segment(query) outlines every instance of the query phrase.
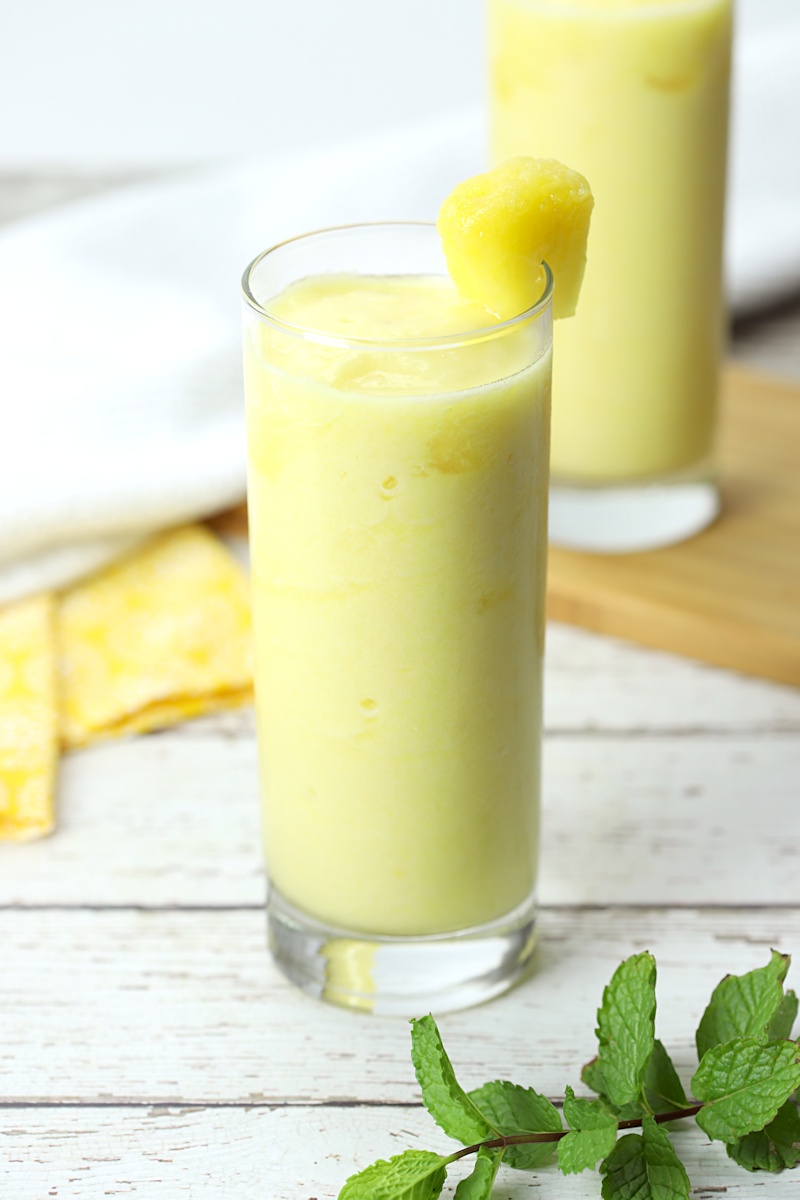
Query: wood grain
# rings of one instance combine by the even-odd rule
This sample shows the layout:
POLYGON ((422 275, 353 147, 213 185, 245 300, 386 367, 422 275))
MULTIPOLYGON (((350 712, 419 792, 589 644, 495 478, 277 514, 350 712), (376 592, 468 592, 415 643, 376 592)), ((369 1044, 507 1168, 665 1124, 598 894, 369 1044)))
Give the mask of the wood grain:
MULTIPOLYGON (((549 738, 545 744, 540 896, 544 904, 740 904, 800 903, 800 824, 794 818, 800 781, 800 740, 793 734, 736 734, 607 736, 588 734, 549 738)), ((58 833, 53 838, 24 846, 0 845, 0 904, 45 905, 228 907, 261 905, 264 897, 255 741, 252 733, 230 737, 208 732, 191 737, 172 734, 105 745, 67 757, 62 770, 58 833)))
MULTIPOLYGON (((0 1160, 0 1187, 9 1200, 96 1200, 108 1196, 135 1196, 140 1200, 334 1200, 347 1176, 374 1161, 414 1147, 449 1153, 454 1147, 421 1109, 384 1105, 343 1109, 299 1106, 277 1108, 139 1109, 27 1110, 17 1113, 2 1137, 4 1160, 0 1160)), ((747 1174, 727 1159, 723 1146, 711 1142, 690 1122, 675 1135, 675 1145, 685 1163, 696 1200, 787 1200, 798 1195, 796 1171, 765 1179, 747 1174)), ((533 1174, 501 1169, 495 1192, 496 1200, 582 1200, 599 1195, 599 1180, 589 1175, 563 1177, 551 1166, 533 1174)), ((451 1167, 451 1182, 442 1195, 451 1200, 456 1182, 469 1172, 467 1163, 451 1167)))
MULTIPOLYGON (((3 1015, 3 1053, 0 1059, 0 1096, 4 1103, 156 1104, 417 1103, 420 1097, 408 1057, 409 1035, 406 1021, 353 1014, 302 995, 279 974, 267 954, 263 914, 258 911, 6 911, 0 912, 0 938, 5 962, 14 961, 15 971, 0 978, 0 1009, 3 1015)), ((515 991, 477 1010, 444 1016, 441 1023, 448 1048, 466 1086, 476 1086, 487 1078, 526 1078, 550 1096, 559 1096, 594 1051, 594 1021, 604 986, 623 957, 649 947, 659 965, 659 1030, 685 1080, 695 1069, 694 1030, 715 984, 728 971, 740 973, 766 963, 770 947, 796 952, 798 937, 796 909, 678 910, 605 908, 543 911, 535 974, 515 991)))
POLYGON ((720 457, 724 514, 708 531, 676 547, 637 555, 585 555, 551 547, 548 580, 548 612, 554 618, 733 669, 800 687, 800 388, 734 368, 726 374, 721 422, 720 457))

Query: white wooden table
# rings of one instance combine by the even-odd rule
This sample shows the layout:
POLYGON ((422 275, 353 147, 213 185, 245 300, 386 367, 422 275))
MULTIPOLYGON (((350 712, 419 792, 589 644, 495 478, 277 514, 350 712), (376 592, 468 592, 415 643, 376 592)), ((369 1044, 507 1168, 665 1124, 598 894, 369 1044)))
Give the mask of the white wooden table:
MULTIPOLYGON (((253 717, 245 711, 74 754, 62 765, 58 834, 41 844, 0 848, 0 1197, 4 1200, 132 1196, 145 1200, 329 1200, 350 1172, 411 1145, 444 1149, 449 1144, 422 1109, 409 1058, 408 1025, 340 1011, 308 999, 283 980, 266 956, 253 717)), ((482 1008, 440 1020, 448 1047, 465 1085, 509 1076, 558 1098, 593 1052, 593 1020, 603 986, 622 957, 646 947, 659 963, 659 1029, 687 1083, 693 1069, 693 1032, 711 989, 723 974, 763 965, 771 947, 796 953, 795 988, 800 977, 800 693, 562 627, 551 627, 548 644, 541 936, 537 973, 516 991, 482 1008)), ((694 1128, 678 1136, 696 1196, 800 1197, 800 1170, 777 1177, 745 1174, 694 1128)), ((741 328, 736 350, 753 362, 800 370, 798 309, 741 328)), ((598 1179, 504 1172, 497 1198, 599 1196, 598 1179)), ((7 178, 0 215, 10 216, 106 180, 7 178)))

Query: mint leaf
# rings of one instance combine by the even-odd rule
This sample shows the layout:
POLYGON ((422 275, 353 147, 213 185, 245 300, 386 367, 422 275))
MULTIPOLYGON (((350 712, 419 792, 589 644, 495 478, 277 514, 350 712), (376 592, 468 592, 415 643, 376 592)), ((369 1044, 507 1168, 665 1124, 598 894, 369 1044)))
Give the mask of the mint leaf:
POLYGON ((582 1069, 581 1074, 582 1081, 600 1096, 609 1109, 613 1112, 620 1121, 640 1118, 644 1111, 640 1103, 634 1102, 620 1106, 614 1105, 608 1098, 604 1091, 604 1086, 598 1057, 587 1062, 582 1069))
POLYGON ((668 1053, 662 1042, 656 1038, 651 1056, 646 1065, 642 1081, 646 1101, 654 1113, 671 1112, 688 1106, 688 1101, 683 1087, 668 1053))
POLYGON ((563 1174, 579 1173, 587 1169, 593 1169, 599 1160, 605 1158, 611 1151, 615 1143, 618 1121, 601 1100, 592 1101, 575 1097, 573 1089, 567 1086, 564 1104, 564 1116, 571 1130, 557 1144, 558 1165, 563 1174))
POLYGON ((800 1114, 794 1102, 790 1099, 780 1108, 776 1117, 761 1131, 752 1132, 736 1142, 726 1145, 728 1156, 751 1172, 759 1170, 774 1172, 800 1164, 800 1114))
POLYGON ((685 1168, 675 1152, 668 1134, 652 1117, 646 1116, 643 1121, 642 1131, 648 1174, 654 1200, 684 1200, 690 1195, 690 1183, 685 1168))
POLYGON ((435 1200, 439 1197, 446 1178, 446 1166, 451 1160, 429 1151, 409 1150, 387 1161, 380 1160, 348 1179, 339 1193, 338 1200, 435 1200))
POLYGON ((574 1130, 595 1130, 607 1127, 609 1124, 616 1125, 616 1117, 608 1108, 602 1100, 591 1100, 580 1097, 576 1097, 573 1089, 567 1085, 564 1103, 564 1117, 569 1127, 574 1130))
POLYGON ((647 1167, 645 1158, 643 1138, 637 1134, 627 1134, 619 1139, 608 1156, 601 1164, 599 1170, 604 1177, 601 1186, 601 1195, 604 1200, 628 1200, 650 1198, 647 1180, 647 1167))
POLYGON ((791 1038, 792 1031, 798 1012, 798 999, 794 991, 789 990, 784 995, 780 1006, 769 1027, 768 1034, 769 1040, 787 1040, 791 1038))
POLYGON ((667 1135, 649 1115, 643 1119, 642 1136, 628 1135, 619 1140, 608 1157, 601 1165, 600 1170, 604 1177, 601 1190, 602 1200, 688 1200, 690 1193, 690 1183, 686 1172, 667 1135))
MULTIPOLYGON (((492 1081, 469 1093, 470 1098, 486 1119, 500 1134, 508 1136, 527 1133, 560 1131, 563 1127, 560 1113, 549 1100, 532 1089, 504 1081, 492 1081)), ((541 1165, 556 1153, 556 1142, 506 1147, 504 1154, 504 1164, 516 1169, 530 1170, 541 1165)))
POLYGON ((450 1137, 467 1145, 489 1139, 496 1133, 458 1083, 451 1063, 446 1053, 435 1021, 431 1015, 412 1021, 412 1047, 411 1056, 426 1108, 439 1126, 450 1137))
POLYGON ((570 1131, 557 1144, 557 1156, 558 1166, 562 1173, 566 1175, 594 1169, 598 1161, 605 1158, 613 1148, 616 1135, 616 1121, 612 1126, 598 1130, 570 1131))
POLYGON ((651 954, 645 952, 631 957, 621 964, 604 991, 602 1004, 597 1014, 599 1051, 598 1057, 605 1093, 614 1105, 620 1106, 639 1100, 643 1071, 653 1051, 654 1037, 656 964, 651 954))
POLYGON ((693 1093, 705 1104, 697 1115, 697 1122, 711 1139, 732 1142, 753 1131, 761 1130, 774 1119, 779 1109, 800 1085, 800 1047, 792 1042, 784 1041, 765 1043, 758 1037, 744 1037, 707 1050, 692 1081, 693 1093))
POLYGON ((490 1200, 494 1180, 504 1152, 500 1150, 488 1150, 482 1147, 476 1158, 474 1168, 471 1174, 460 1182, 456 1190, 454 1200, 490 1200))
POLYGON ((581 1080, 593 1091, 598 1094, 604 1094, 604 1085, 598 1056, 584 1064, 581 1071, 581 1080))
POLYGON ((712 1047, 728 1042, 737 1037, 759 1036, 766 1041, 771 1024, 780 1011, 784 997, 782 985, 790 964, 790 957, 772 950, 770 964, 740 976, 728 975, 715 988, 698 1027, 696 1038, 698 1055, 701 1060, 712 1047))
MULTIPOLYGON (((642 1083, 644 1098, 649 1111, 656 1113, 670 1112, 689 1106, 683 1087, 666 1049, 660 1040, 655 1039, 652 1053, 644 1069, 642 1083)), ((583 1066, 581 1074, 582 1081, 600 1095, 620 1120, 637 1119, 646 1111, 641 1103, 634 1102, 621 1106, 613 1105, 605 1094, 599 1059, 595 1058, 583 1066)))

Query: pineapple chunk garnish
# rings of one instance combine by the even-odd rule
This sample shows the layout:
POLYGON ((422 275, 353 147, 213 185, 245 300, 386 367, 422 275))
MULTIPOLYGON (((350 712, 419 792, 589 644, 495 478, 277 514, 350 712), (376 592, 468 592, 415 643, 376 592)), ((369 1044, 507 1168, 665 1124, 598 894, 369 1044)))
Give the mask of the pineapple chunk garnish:
POLYGON ((459 184, 443 203, 437 224, 451 279, 464 297, 478 303, 504 321, 522 313, 536 304, 543 290, 542 262, 547 262, 555 280, 553 313, 556 318, 574 315, 585 268, 588 231, 594 200, 585 177, 554 160, 517 157, 459 184))

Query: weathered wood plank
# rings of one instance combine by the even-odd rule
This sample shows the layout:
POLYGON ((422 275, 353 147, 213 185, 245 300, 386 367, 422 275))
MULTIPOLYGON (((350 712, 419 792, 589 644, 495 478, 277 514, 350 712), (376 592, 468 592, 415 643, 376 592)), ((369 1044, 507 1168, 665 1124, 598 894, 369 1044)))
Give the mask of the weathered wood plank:
POLYGON ((265 896, 260 845, 256 749, 253 735, 229 741, 218 734, 190 740, 169 734, 119 740, 72 754, 62 760, 58 801, 58 830, 52 838, 22 846, 0 844, 0 903, 188 905, 260 904, 265 896))
POLYGON ((545 729, 554 732, 580 732, 590 729, 618 732, 641 731, 713 731, 800 730, 800 691, 702 664, 667 653, 649 650, 552 621, 548 626, 545 675, 545 729))
MULTIPOLYGON (((800 903, 800 825, 794 817, 800 784, 800 740, 790 734, 728 736, 550 737, 545 748, 541 899, 544 904, 739 904, 800 903)), ((107 744, 69 756, 63 765, 59 802, 59 830, 53 838, 24 846, 0 845, 0 904, 50 905, 233 906, 261 904, 263 895, 255 738, 197 733, 191 738, 171 734, 107 744)))
MULTIPOLYGON (((348 1013, 302 995, 281 977, 266 953, 262 913, 254 911, 203 912, 73 911, 0 911, 2 1054, 0 1058, 0 1100, 9 1103, 32 1102, 201 1104, 218 1102, 248 1104, 378 1102, 410 1103, 419 1099, 408 1055, 409 1037, 406 1022, 348 1013)), ((518 1077, 557 1097, 594 1052, 595 1012, 605 984, 622 958, 649 947, 659 962, 659 1030, 687 1083, 695 1066, 693 1034, 712 988, 726 972, 742 972, 765 963, 771 947, 800 952, 800 927, 796 910, 606 910, 544 911, 536 974, 516 991, 479 1009, 443 1017, 442 1026, 453 1061, 469 1087, 493 1077, 518 1077)))
MULTIPOLYGON (((334 1200, 345 1178, 381 1156, 385 1158, 411 1147, 450 1153, 453 1147, 422 1110, 386 1106, 377 1108, 317 1108, 168 1110, 31 1110, 15 1112, 0 1135, 0 1188, 12 1200, 42 1200, 49 1195, 64 1200, 96 1200, 103 1196, 131 1196, 141 1200, 315 1200, 334 1200)), ((776 1176, 750 1175, 729 1161, 721 1144, 710 1144, 696 1125, 674 1133, 674 1144, 686 1166, 695 1196, 709 1198, 725 1193, 727 1200, 778 1200, 799 1195, 800 1172, 789 1172, 776 1176)), ((556 1178, 555 1166, 531 1174, 502 1169, 495 1192, 497 1200, 521 1200, 525 1197, 557 1196, 563 1200, 579 1200, 599 1194, 599 1178, 588 1175, 556 1178)), ((451 1184, 442 1194, 450 1200, 455 1183, 469 1171, 466 1163, 451 1167, 451 1184)))
POLYGON ((551 739, 545 745, 541 894, 545 904, 743 904, 800 903, 800 824, 796 818, 800 779, 800 740, 792 736, 765 737, 692 737, 596 739, 551 739))

